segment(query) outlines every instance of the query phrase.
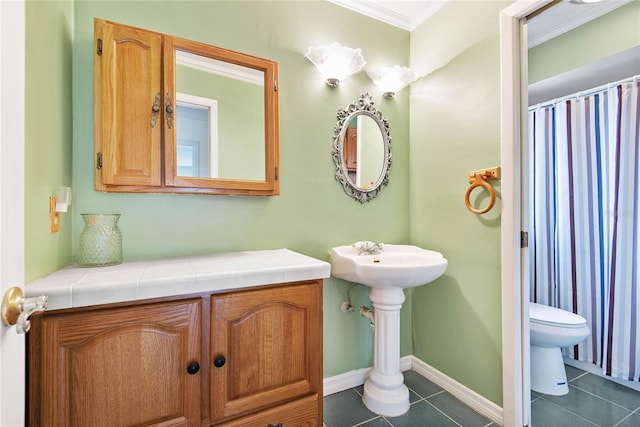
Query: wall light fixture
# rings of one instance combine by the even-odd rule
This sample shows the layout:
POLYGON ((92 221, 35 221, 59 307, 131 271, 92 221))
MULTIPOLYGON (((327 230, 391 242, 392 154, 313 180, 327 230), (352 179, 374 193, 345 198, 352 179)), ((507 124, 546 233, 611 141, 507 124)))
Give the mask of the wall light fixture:
POLYGON ((383 90, 383 96, 387 98, 393 97, 398 92, 408 85, 417 80, 418 76, 416 71, 412 68, 402 67, 396 65, 392 67, 375 67, 368 71, 367 73, 377 86, 383 90))
POLYGON ((343 46, 338 43, 333 43, 327 46, 310 47, 305 55, 316 67, 326 80, 327 84, 332 87, 338 86, 340 81, 361 70, 365 63, 364 59, 359 48, 355 49, 343 46))

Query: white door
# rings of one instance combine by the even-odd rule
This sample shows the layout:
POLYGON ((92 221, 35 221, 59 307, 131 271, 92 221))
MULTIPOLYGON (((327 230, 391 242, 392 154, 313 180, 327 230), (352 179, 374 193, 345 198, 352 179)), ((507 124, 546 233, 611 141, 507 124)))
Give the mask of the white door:
MULTIPOLYGON (((23 287, 24 279, 24 144, 25 16, 25 0, 0 0, 0 301, 7 288, 14 286, 23 287)), ((0 427, 15 427, 24 426, 25 364, 25 356, 24 335, 16 334, 16 327, 7 327, 3 323, 0 327, 0 427)))

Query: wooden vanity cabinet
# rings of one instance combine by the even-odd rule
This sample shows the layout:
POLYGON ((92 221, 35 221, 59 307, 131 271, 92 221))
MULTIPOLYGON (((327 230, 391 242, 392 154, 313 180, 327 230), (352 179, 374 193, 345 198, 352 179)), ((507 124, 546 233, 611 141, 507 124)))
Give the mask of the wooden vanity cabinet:
POLYGON ((28 335, 28 426, 210 426, 267 427, 322 426, 322 279, 216 294, 203 294, 136 304, 131 303, 62 310, 33 316, 31 329, 28 335))
POLYGON ((29 336, 28 367, 28 424, 32 426, 64 426, 95 427, 138 425, 191 426, 199 424, 201 417, 201 377, 198 373, 201 360, 201 299, 190 299, 181 301, 147 304, 118 308, 106 308, 69 311, 34 316, 29 336))

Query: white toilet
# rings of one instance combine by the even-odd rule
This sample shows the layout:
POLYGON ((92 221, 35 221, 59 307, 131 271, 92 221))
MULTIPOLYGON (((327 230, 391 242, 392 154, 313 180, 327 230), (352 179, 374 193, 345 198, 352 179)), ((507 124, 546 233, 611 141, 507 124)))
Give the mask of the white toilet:
POLYGON ((564 364, 560 348, 576 345, 589 336, 590 331, 586 323, 586 319, 576 314, 557 308, 531 302, 529 307, 530 311, 531 379, 531 389, 540 393, 552 395, 566 395, 569 391, 564 364))

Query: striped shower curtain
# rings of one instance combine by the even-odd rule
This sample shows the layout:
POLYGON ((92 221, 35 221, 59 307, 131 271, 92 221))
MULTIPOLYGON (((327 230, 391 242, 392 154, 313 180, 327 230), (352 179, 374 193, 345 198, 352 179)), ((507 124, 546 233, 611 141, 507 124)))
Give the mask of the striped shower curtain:
POLYGON ((640 296, 638 283, 640 255, 640 83, 636 77, 627 81, 554 102, 549 105, 529 108, 529 186, 531 301, 561 308, 585 317, 591 330, 591 336, 575 347, 563 350, 564 354, 577 360, 592 362, 602 368, 604 374, 625 380, 640 381, 640 296))

